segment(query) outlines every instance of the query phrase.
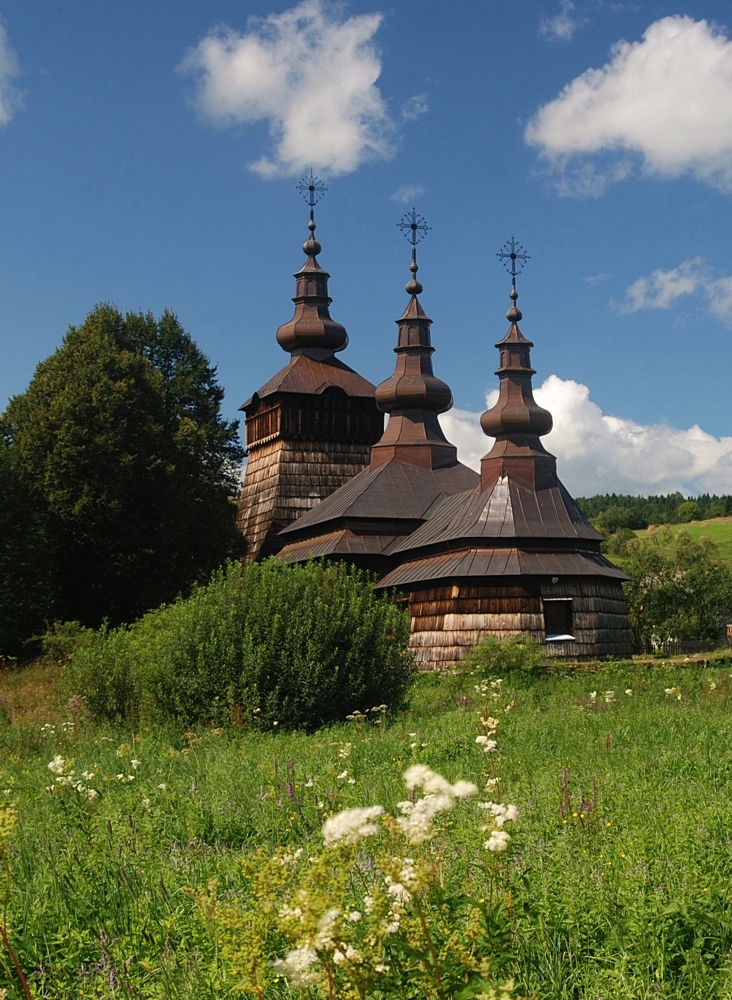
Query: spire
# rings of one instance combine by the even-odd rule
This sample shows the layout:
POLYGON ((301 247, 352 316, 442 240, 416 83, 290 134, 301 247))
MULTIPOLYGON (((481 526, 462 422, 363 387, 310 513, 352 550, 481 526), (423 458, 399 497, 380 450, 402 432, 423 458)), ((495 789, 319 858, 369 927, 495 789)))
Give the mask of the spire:
POLYGON ((456 448, 447 443, 436 416, 452 407, 452 395, 449 386, 433 374, 431 355, 434 350, 431 344, 430 331, 431 321, 424 312, 418 298, 424 287, 417 279, 416 247, 430 228, 413 208, 398 225, 412 246, 410 269, 411 277, 405 288, 410 300, 402 316, 396 321, 399 329, 394 374, 377 387, 375 396, 378 407, 391 415, 384 436, 372 451, 372 467, 389 460, 398 450, 401 458, 427 467, 436 467, 456 461, 456 448))
POLYGON ((292 319, 277 330, 276 337, 281 347, 290 354, 306 352, 321 359, 344 349, 349 342, 345 328, 330 317, 329 306, 332 301, 328 294, 328 280, 330 276, 319 264, 316 259, 322 248, 315 235, 314 207, 327 190, 323 182, 313 175, 311 169, 309 176, 304 177, 297 187, 310 207, 308 227, 309 235, 302 248, 308 259, 296 275, 295 313, 292 319))
POLYGON ((499 398, 494 406, 481 415, 481 426, 485 434, 496 438, 493 448, 482 460, 482 481, 484 490, 499 475, 509 474, 534 486, 538 485, 548 474, 556 475, 556 461, 543 446, 539 438, 550 432, 553 423, 551 414, 536 403, 533 396, 532 377, 535 372, 531 366, 530 353, 533 343, 525 338, 518 325, 523 316, 517 305, 516 277, 522 270, 529 257, 512 237, 498 255, 513 278, 510 295, 513 304, 505 315, 511 325, 504 338, 495 345, 500 352, 500 364, 496 373, 499 378, 499 398))

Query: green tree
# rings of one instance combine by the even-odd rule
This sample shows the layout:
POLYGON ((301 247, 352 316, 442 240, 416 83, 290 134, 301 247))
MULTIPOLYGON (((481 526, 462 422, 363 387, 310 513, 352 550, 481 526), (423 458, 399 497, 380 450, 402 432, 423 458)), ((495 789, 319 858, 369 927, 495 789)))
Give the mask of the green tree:
POLYGON ((149 314, 122 314, 110 305, 100 305, 77 327, 70 327, 60 348, 39 365, 26 392, 12 399, 2 419, 2 429, 24 483, 42 508, 58 587, 56 601, 46 610, 49 617, 75 619, 92 626, 107 618, 114 623, 128 621, 187 590, 230 554, 236 542, 232 496, 236 490, 236 467, 242 456, 234 423, 226 423, 219 414, 223 394, 209 363, 169 311, 158 322, 149 314))
POLYGON ((713 641, 719 638, 722 627, 732 614, 732 574, 721 562, 717 554, 717 547, 708 539, 692 540, 684 530, 674 539, 669 529, 627 543, 628 560, 622 566, 631 578, 625 587, 634 641, 697 640, 713 641))
POLYGON ((53 563, 49 550, 49 542, 44 505, 34 493, 20 472, 17 453, 4 438, 0 437, 0 566, 0 656, 21 656, 28 651, 28 640, 44 631, 49 609, 54 606, 56 586, 53 563))
POLYGON ((689 500, 680 504, 677 508, 676 515, 679 522, 684 523, 688 523, 701 518, 701 510, 700 505, 697 501, 689 500))

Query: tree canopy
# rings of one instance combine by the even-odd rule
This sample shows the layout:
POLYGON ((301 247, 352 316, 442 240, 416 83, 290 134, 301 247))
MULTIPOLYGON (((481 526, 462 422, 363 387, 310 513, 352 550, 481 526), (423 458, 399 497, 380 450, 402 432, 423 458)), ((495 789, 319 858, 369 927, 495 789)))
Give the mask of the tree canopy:
POLYGON ((25 566, 26 575, 53 577, 54 588, 46 587, 45 619, 75 619, 91 626, 106 618, 114 623, 132 620, 150 608, 175 598, 221 563, 236 547, 233 497, 237 490, 238 467, 243 457, 235 422, 225 422, 220 413, 223 391, 216 381, 216 372, 171 311, 156 320, 151 313, 123 314, 110 305, 99 305, 79 327, 70 327, 60 348, 39 365, 26 392, 12 399, 0 421, 7 465, 16 470, 15 487, 33 500, 35 530, 44 532, 44 561, 50 566, 25 566))
POLYGON ((627 543, 627 558, 622 567, 631 579, 625 586, 631 628, 635 642, 677 640, 717 640, 725 623, 732 620, 732 574, 721 562, 717 554, 717 548, 709 539, 693 540, 682 530, 675 539, 667 528, 627 543))

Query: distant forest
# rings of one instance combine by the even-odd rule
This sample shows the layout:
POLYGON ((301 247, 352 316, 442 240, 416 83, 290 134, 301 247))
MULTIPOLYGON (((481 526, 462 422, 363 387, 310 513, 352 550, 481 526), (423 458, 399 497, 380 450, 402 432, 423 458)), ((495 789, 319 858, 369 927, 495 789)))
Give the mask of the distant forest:
POLYGON ((576 498, 576 502, 589 521, 606 535, 613 535, 621 529, 643 529, 650 525, 682 523, 732 515, 732 496, 722 496, 703 494, 694 498, 688 498, 677 492, 667 495, 645 497, 614 494, 602 494, 587 498, 576 498))

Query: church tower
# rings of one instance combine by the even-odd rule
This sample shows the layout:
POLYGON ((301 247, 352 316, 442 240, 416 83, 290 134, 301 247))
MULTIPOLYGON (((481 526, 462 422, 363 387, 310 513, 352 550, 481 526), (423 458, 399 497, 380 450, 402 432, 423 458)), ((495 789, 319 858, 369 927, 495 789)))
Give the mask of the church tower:
POLYGON ((291 357, 286 365, 243 404, 248 459, 237 514, 237 525, 245 539, 247 561, 261 559, 276 552, 281 543, 276 539, 278 532, 361 471, 369 462, 370 446, 380 438, 384 422, 374 400, 375 387, 335 356, 349 344, 345 328, 329 316, 328 274, 316 260, 322 248, 315 236, 314 207, 326 188, 312 173, 298 187, 310 205, 309 235, 302 247, 307 259, 296 275, 295 316, 276 331, 277 342, 291 357))
POLYGON ((453 406, 450 386, 433 374, 430 323, 418 298, 424 288, 417 279, 416 244, 429 227, 413 209, 399 225, 412 245, 411 278, 404 289, 410 297, 403 315, 398 319, 395 373, 376 388, 375 397, 378 408, 388 414, 387 426, 380 440, 371 449, 370 466, 282 532, 282 558, 293 562, 315 557, 338 558, 381 573, 390 568, 392 548, 424 522, 445 497, 472 488, 479 478, 475 472, 458 461, 456 448, 444 436, 437 416, 453 406))
POLYGON ((531 343, 517 325, 523 317, 517 306, 516 276, 527 256, 513 239, 498 256, 510 265, 512 305, 507 314, 510 329, 496 346, 500 353, 498 402, 480 418, 483 431, 496 441, 481 462, 481 482, 474 490, 446 499, 432 517, 393 550, 397 565, 378 582, 378 588, 396 588, 407 595, 412 618, 411 646, 419 666, 439 669, 461 658, 487 634, 502 638, 526 633, 545 646, 547 653, 569 661, 631 656, 631 639, 622 582, 628 577, 599 553, 603 537, 587 521, 558 478, 555 457, 545 449, 540 439, 552 429, 552 415, 535 402, 532 390, 531 343))

